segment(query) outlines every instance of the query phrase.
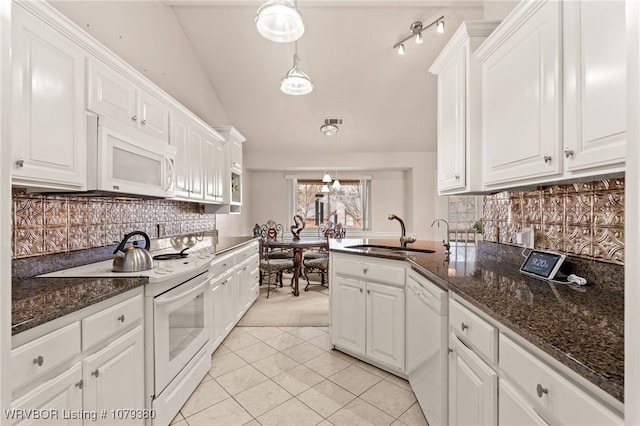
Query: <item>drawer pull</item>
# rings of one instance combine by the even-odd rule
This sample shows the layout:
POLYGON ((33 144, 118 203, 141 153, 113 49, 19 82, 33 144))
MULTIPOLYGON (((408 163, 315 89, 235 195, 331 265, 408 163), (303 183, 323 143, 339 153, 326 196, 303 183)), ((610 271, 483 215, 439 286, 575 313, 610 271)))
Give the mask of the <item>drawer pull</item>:
POLYGON ((363 290, 363 289, 361 288, 359 289, 362 294, 363 290))
POLYGON ((131 117, 132 122, 133 121, 137 121, 137 115, 135 115, 131 117))
POLYGON ((118 316, 117 320, 123 323, 124 323, 125 319, 125 317, 123 313, 122 315, 118 316))
POLYGON ((92 372, 91 371, 91 375, 96 377, 96 379, 99 375, 99 371, 100 370, 96 369, 92 372))
POLYGON ((574 151, 568 148, 565 148, 564 151, 565 157, 568 158, 574 155, 574 151))
POLYGON ((550 163, 552 160, 552 156, 548 155, 550 154, 545 154, 543 158, 545 163, 550 163))
POLYGON ((80 389, 83 389, 83 380, 81 380, 74 385, 80 389))
POLYGON ((20 167, 24 167, 24 160, 25 159, 21 158, 17 160, 16 159, 15 164, 16 166, 22 168, 20 167))
POLYGON ((368 294, 370 294, 370 290, 368 288, 367 293, 368 294))
POLYGON ((538 397, 542 398, 543 394, 548 394, 548 390, 547 388, 543 388, 541 384, 537 384, 536 390, 538 397))
POLYGON ((37 364, 38 366, 42 366, 44 362, 43 355, 42 357, 41 355, 36 358, 33 359, 33 364, 37 364))
POLYGON ((368 272, 368 268, 364 268, 363 271, 364 275, 365 274, 368 272))
POLYGON ((464 331, 469 328, 469 326, 463 322, 462 321, 461 326, 462 331, 464 331))

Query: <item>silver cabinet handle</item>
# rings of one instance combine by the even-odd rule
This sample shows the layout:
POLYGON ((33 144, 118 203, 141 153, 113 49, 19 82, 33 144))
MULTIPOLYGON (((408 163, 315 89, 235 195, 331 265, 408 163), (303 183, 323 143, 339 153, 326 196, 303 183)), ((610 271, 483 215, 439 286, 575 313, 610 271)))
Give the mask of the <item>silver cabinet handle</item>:
POLYGON ((99 375, 99 371, 100 370, 96 369, 92 372, 91 371, 91 375, 96 377, 96 379, 99 375))
POLYGON ((144 118, 142 121, 141 119, 141 124, 144 125, 146 124, 146 120, 144 118))
POLYGON ((448 353, 453 353, 454 350, 452 348, 448 348, 448 353))
POLYGON ((537 384, 536 391, 538 396, 541 397, 542 397, 543 394, 548 394, 548 390, 547 388, 543 388, 541 384, 537 384))
POLYGON ((566 158, 572 157, 574 155, 574 151, 568 148, 564 148, 564 153, 566 158))
POLYGON ((83 389, 83 380, 81 380, 74 385, 80 389, 83 389))
POLYGON ((552 158, 549 154, 545 154, 543 158, 544 158, 544 162, 547 163, 551 162, 552 158))
POLYGON ((458 181, 460 180, 460 176, 459 175, 455 175, 455 180, 458 181))
POLYGON ((17 160, 16 159, 15 164, 16 166, 22 168, 20 167, 24 167, 24 160, 25 159, 21 158, 17 160))
POLYGON ((359 290, 361 294, 363 291, 363 289, 361 288, 359 290))
POLYGON ((33 359, 33 364, 37 364, 38 366, 42 366, 44 362, 44 360, 43 356, 39 355, 41 356, 37 356, 39 357, 33 359))
POLYGON ((123 313, 122 315, 118 316, 117 319, 119 321, 123 323, 124 323, 125 319, 125 317, 123 313))
POLYGON ((131 117, 132 122, 133 121, 137 121, 137 115, 135 115, 131 117))
POLYGON ((469 328, 469 326, 463 322, 462 321, 461 326, 462 331, 464 331, 469 328))
POLYGON ((367 294, 370 294, 370 290, 367 290, 367 294))
POLYGON ((368 272, 368 268, 364 268, 363 271, 364 275, 365 274, 368 272))

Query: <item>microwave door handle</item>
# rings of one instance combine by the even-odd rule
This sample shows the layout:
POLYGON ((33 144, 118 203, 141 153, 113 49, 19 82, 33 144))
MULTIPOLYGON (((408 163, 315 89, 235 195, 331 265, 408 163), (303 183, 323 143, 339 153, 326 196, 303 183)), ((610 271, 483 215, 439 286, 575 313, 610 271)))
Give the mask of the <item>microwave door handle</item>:
POLYGON ((200 291, 203 287, 207 285, 210 277, 208 275, 207 278, 201 283, 192 289, 184 293, 171 297, 167 297, 161 296, 155 299, 155 305, 160 306, 164 306, 164 305, 172 303, 176 301, 187 297, 200 291))
POLYGON ((167 191, 173 187, 174 172, 174 168, 173 163, 170 158, 166 157, 164 157, 164 159, 168 167, 168 171, 167 182, 166 181, 167 186, 164 189, 164 191, 167 191))

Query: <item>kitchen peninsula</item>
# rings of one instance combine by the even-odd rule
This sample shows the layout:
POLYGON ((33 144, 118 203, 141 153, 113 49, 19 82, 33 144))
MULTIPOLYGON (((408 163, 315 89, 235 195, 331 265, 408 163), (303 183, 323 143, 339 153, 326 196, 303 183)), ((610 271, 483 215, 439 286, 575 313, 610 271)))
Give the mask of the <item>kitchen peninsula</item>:
MULTIPOLYGON (((435 250, 431 254, 403 255, 371 253, 351 246, 368 245, 400 246, 397 240, 381 239, 346 239, 331 241, 330 249, 333 256, 355 255, 365 260, 379 258, 397 260, 449 292, 451 301, 462 302, 500 332, 500 341, 502 349, 502 335, 531 344, 553 366, 553 370, 562 372, 601 397, 621 412, 624 399, 624 314, 621 308, 624 303, 623 267, 593 262, 582 262, 577 258, 572 258, 567 262, 586 276, 591 285, 583 287, 544 281, 521 275, 518 270, 522 261, 521 248, 480 241, 477 245, 452 245, 450 255, 446 254, 440 242, 418 241, 407 248, 435 250), (588 268, 606 268, 601 271, 592 270, 587 273, 588 268)), ((502 369, 502 359, 493 368, 502 369)), ((450 328, 457 326, 450 323, 450 328)))

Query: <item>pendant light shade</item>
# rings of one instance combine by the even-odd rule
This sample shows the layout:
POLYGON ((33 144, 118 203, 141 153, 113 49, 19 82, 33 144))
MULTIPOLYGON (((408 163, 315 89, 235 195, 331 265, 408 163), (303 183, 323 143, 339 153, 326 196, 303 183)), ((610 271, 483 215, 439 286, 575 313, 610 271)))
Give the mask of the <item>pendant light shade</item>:
POLYGON ((310 93, 314 87, 312 81, 305 73, 298 69, 298 63, 300 59, 297 54, 297 40, 295 43, 295 48, 293 66, 287 73, 285 77, 281 81, 281 91, 290 95, 304 95, 310 93))
POLYGON ((329 193, 330 191, 329 186, 325 184, 325 186, 324 184, 321 190, 322 193, 329 193))
POLYGON ((330 176, 326 171, 322 180, 323 183, 331 183, 332 180, 330 176))
POLYGON ((281 91, 290 95, 304 95, 310 93, 313 89, 313 84, 310 78, 303 72, 298 69, 296 65, 288 71, 287 75, 281 80, 281 91))
POLYGON ((265 38, 273 42, 286 43, 294 41, 300 38, 304 32, 304 25, 301 15, 293 1, 289 0, 269 0, 258 9, 255 20, 258 32, 265 38))
POLYGON ((333 181, 332 188, 337 190, 340 189, 341 185, 339 180, 337 178, 333 181))

